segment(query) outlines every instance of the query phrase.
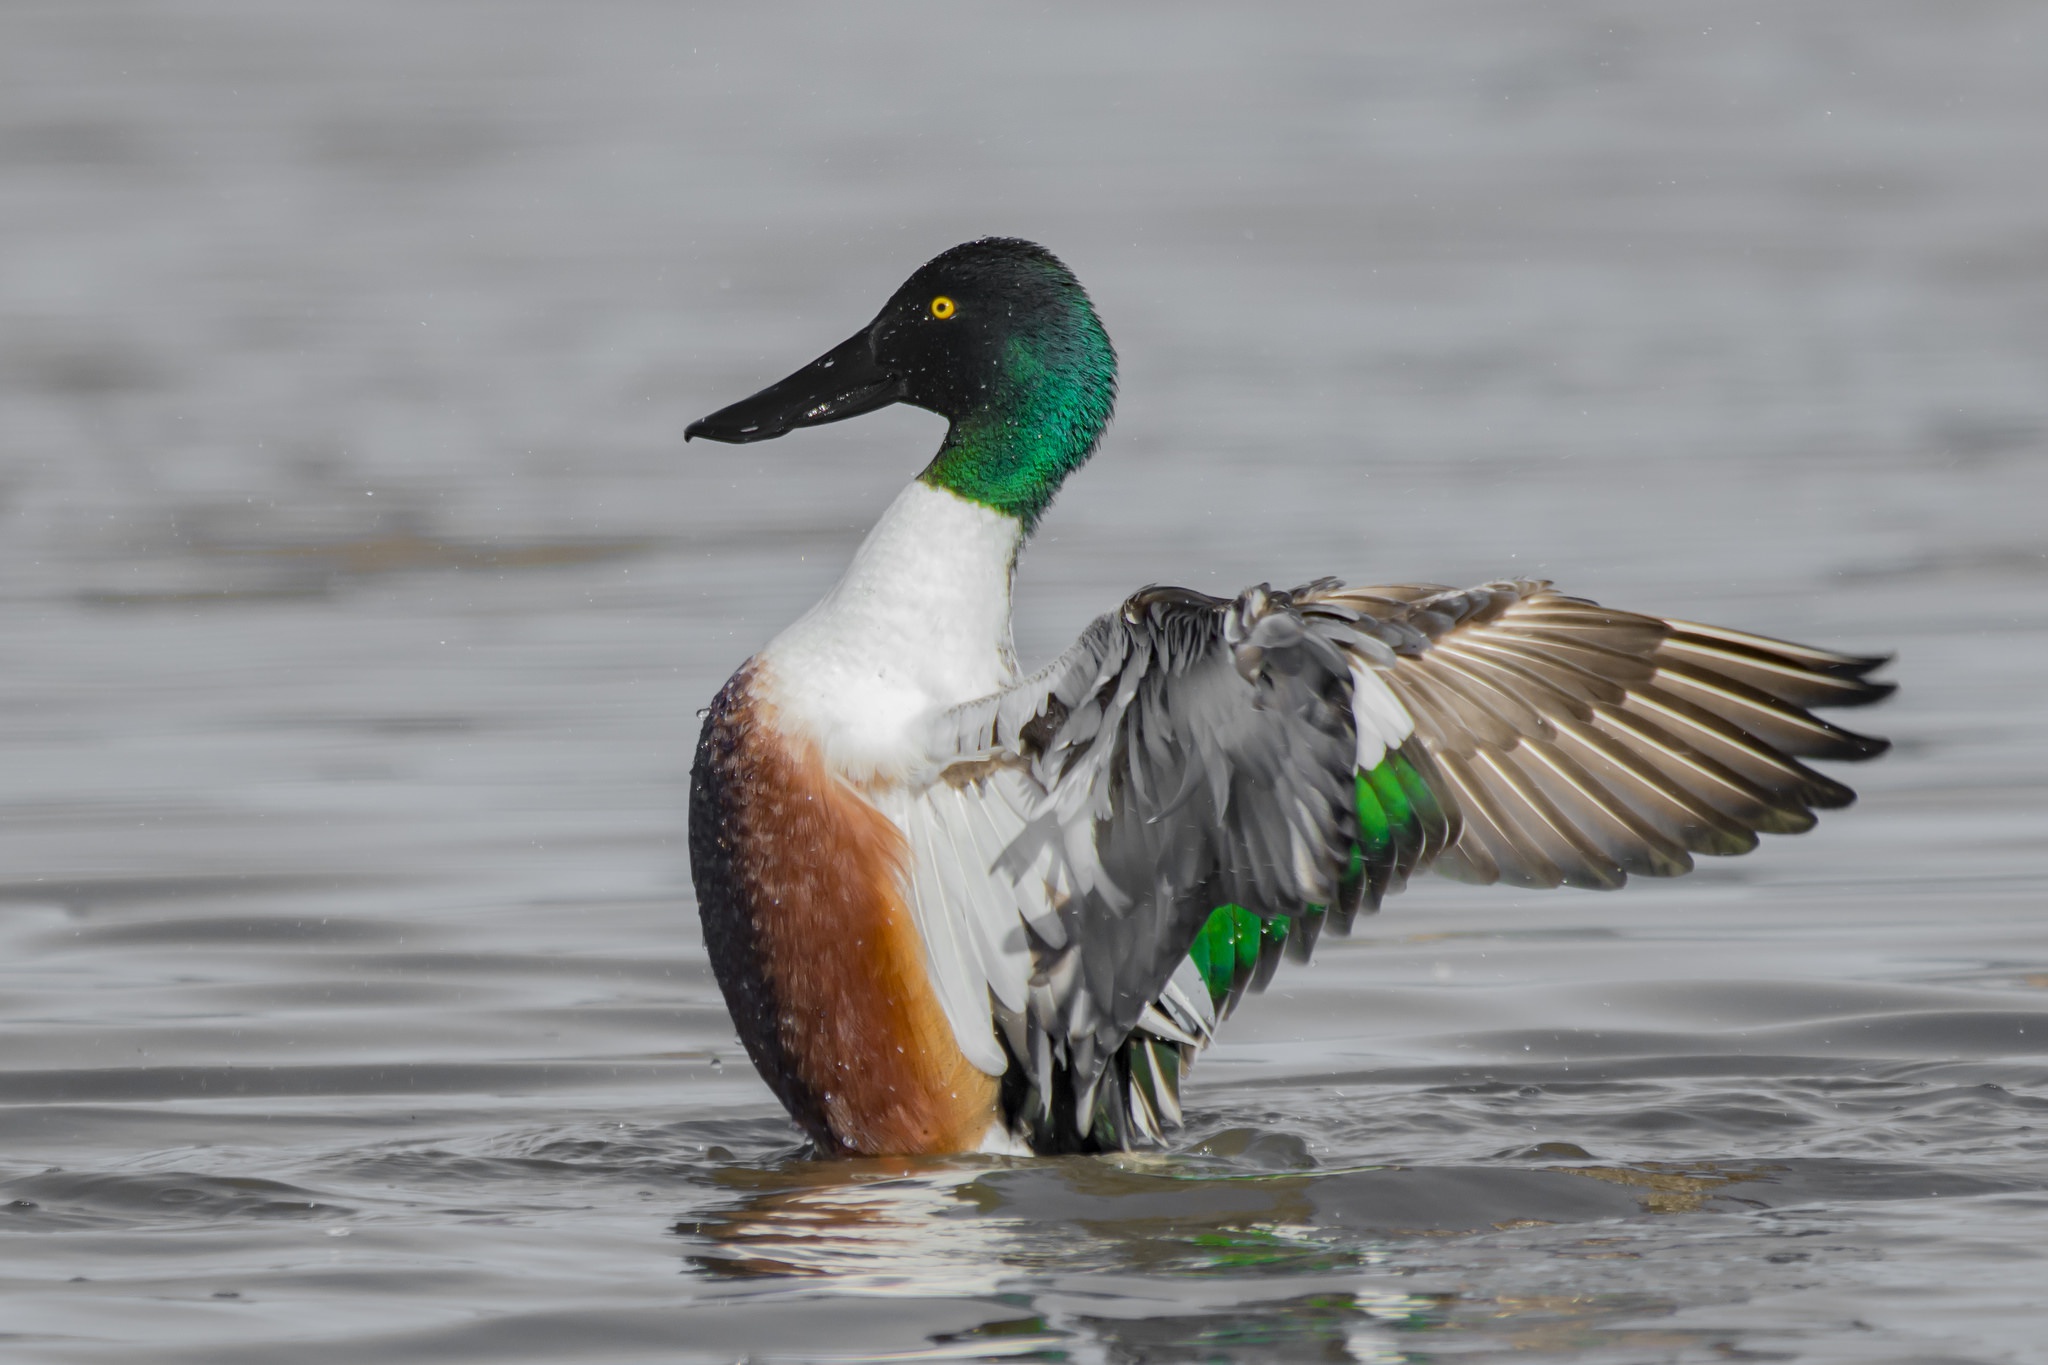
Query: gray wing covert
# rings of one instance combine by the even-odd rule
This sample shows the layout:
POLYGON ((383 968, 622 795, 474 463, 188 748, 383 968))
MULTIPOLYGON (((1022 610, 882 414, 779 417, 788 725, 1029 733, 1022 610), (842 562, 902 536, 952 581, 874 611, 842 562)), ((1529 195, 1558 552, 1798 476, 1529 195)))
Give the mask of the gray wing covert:
POLYGON ((1214 1016, 1198 977, 1174 984, 1195 935, 1218 905, 1236 904, 1263 918, 1293 916, 1342 896, 1357 836, 1353 778, 1358 748, 1352 712, 1352 665, 1347 653, 1288 606, 1289 595, 1256 588, 1232 601, 1178 589, 1152 588, 1094 622, 1068 653, 1015 688, 953 712, 938 743, 955 781, 987 781, 990 767, 1015 770, 1038 795, 995 869, 1008 881, 1040 887, 1058 922, 1052 935, 1033 932, 1034 975, 1027 1010, 997 1016, 1044 1109, 1070 1106, 1085 1135, 1098 1081, 1128 1034, 1145 1020, 1160 1037, 1205 1038, 1214 1016))

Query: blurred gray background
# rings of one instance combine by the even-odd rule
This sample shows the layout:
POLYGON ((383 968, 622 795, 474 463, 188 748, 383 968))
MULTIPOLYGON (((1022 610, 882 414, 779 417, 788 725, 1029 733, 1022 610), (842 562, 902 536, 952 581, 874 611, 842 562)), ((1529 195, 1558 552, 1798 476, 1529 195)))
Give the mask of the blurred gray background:
MULTIPOLYGON (((1125 361, 1118 421, 1047 519, 1020 575, 1020 652, 1040 659, 1141 583, 1548 576, 1598 599, 1858 649, 1899 651, 1900 700, 1856 721, 1901 739, 1895 756, 1854 776, 1867 800, 1811 837, 1615 900, 1421 887, 1293 986, 1245 1009, 1198 1103, 1271 1116, 1245 1078, 1294 1075, 1306 1089, 1277 1108, 1337 1159, 1490 1157, 1537 1125, 1443 1098, 1361 1128, 1318 1081, 1338 1055, 1415 1063, 1418 1031, 1586 1024, 1611 987, 1672 1056, 1742 1050, 1717 1030, 1809 1026, 1813 1073, 1911 1068, 2023 1045, 1928 1018, 2036 1018, 2048 973, 2037 888, 2048 869, 2048 605, 2048 7, 2028 3, 773 5, 17 0, 0 10, 0 1163, 30 1215, 88 1238, 13 1237, 9 1322, 67 1360, 145 1340, 204 1359, 413 1331, 388 1357, 546 1352, 548 1336, 435 1337, 482 1314, 588 1308, 578 1350, 599 1353, 619 1315, 686 1307, 746 1349, 765 1319, 682 1290, 657 1208, 788 1148, 776 1109, 736 1057, 696 941, 681 835, 694 714, 736 664, 824 590, 869 522, 937 445, 938 419, 904 409, 746 449, 681 444, 683 426, 840 341, 932 253, 984 233, 1044 241, 1087 282, 1125 361), (303 1229, 243 1241, 239 1179, 307 1192, 403 1279, 352 1278, 337 1242, 305 1261, 303 1229), (541 1151, 622 1171, 564 1192, 562 1169, 488 1164, 541 1151), (225 1238, 167 1270, 157 1232, 205 1226, 225 1238), (1847 1017, 1891 1019, 1890 1041, 1844 1061, 1847 1017), (487 1242, 433 1217, 501 1213, 487 1242), (1446 993, 1470 969, 1506 993, 1446 993)), ((1705 1273, 1614 1281, 1615 1301, 1698 1308, 1723 1346, 1832 1323, 1891 1322, 1914 1252, 1959 1228, 2034 1228, 1945 1247, 1957 1277, 1907 1316, 1958 1351, 2020 1338, 2039 1199, 2020 1215, 1965 1206, 1850 1240, 1833 1287, 1771 1315, 1705 1273)), ((1714 1140, 1645 1135, 1639 1090, 1546 1131, 1627 1159, 1784 1153, 1733 1117, 1714 1140)), ((2039 1188, 2039 1145, 2012 1115, 1944 1138, 1954 1160, 2039 1188)), ((1508 1253, 1462 1279, 1477 1332, 1542 1275, 1508 1253)), ((792 1350, 936 1338, 967 1298, 792 1350)), ((1816 1101, 1799 1150, 1904 1151, 1816 1101)), ((942 1274, 906 1260, 900 1283, 985 1302, 986 1246, 942 1274)), ((1941 1082, 2039 1091, 2037 1064, 1941 1082)), ((1528 1034, 1469 1033, 1466 1057, 1528 1052, 1528 1034)), ((1766 1070, 1744 1085, 1801 1114, 1805 1093, 1766 1070)))
POLYGON ((862 529, 936 444, 936 419, 906 409, 757 449, 682 448, 682 426, 840 339, 923 258, 974 234, 1031 235, 1064 255, 1092 288, 1125 359, 1121 411, 1102 459, 1071 485, 1025 565, 1020 645, 1041 655, 1139 582, 1551 575, 1590 595, 1878 648, 1909 644, 1886 615, 1899 595, 1944 594, 1961 613, 2042 572, 2048 418, 2048 16, 2028 4, 1286 6, 846 7, 434 4, 13 4, 0 19, 0 550, 10 810, 0 849, 18 873, 73 876, 175 860, 239 866, 297 853, 237 836, 277 807, 252 781, 374 820, 397 812, 328 779, 348 748, 305 713, 431 717, 509 705, 537 731, 639 705, 620 754, 584 741, 496 746, 495 776, 578 810, 651 780, 643 821, 670 820, 695 708, 741 657, 822 590, 862 529), (123 824, 105 802, 212 810, 206 833, 123 824), (549 650, 545 682, 514 660, 549 650))

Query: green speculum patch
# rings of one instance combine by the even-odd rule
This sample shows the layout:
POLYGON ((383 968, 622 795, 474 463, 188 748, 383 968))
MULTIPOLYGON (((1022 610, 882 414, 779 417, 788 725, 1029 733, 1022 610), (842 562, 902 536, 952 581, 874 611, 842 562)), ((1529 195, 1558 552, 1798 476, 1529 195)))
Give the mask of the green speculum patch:
MULTIPOLYGON (((1408 758, 1390 751, 1376 767, 1355 774, 1358 833, 1344 878, 1349 883, 1364 875, 1367 865, 1388 866, 1424 844, 1426 824, 1443 819, 1442 806, 1408 758)), ((1226 904, 1214 910, 1191 946, 1189 955, 1219 1010, 1252 980, 1262 953, 1276 952, 1288 938, 1290 921, 1284 918, 1263 919, 1238 904, 1226 904)), ((1318 916, 1325 907, 1304 906, 1305 915, 1318 916)))
POLYGON ((1277 945, 1286 939, 1289 921, 1282 919, 1262 919, 1240 905, 1226 904, 1215 909, 1191 946, 1190 958, 1202 976, 1215 1006, 1220 1008, 1225 1000, 1243 989, 1253 976, 1263 944, 1269 939, 1277 945))

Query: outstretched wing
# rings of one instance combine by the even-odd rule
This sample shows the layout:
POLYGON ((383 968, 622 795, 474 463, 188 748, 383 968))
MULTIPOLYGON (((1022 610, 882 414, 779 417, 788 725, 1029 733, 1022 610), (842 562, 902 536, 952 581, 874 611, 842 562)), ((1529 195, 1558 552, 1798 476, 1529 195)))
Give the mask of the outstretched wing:
POLYGON ((1271 959, 1278 940, 1303 957, 1326 919, 1346 931, 1354 914, 1431 862, 1455 877, 1530 885, 1619 886, 1629 873, 1676 875, 1695 853, 1741 853, 1758 833, 1807 829, 1814 809, 1847 804, 1852 794, 1798 759, 1872 757, 1886 746, 1814 719, 1805 707, 1867 703, 1891 690, 1862 678, 1880 662, 1603 608, 1532 582, 1352 589, 1325 580, 1288 593, 1257 587, 1230 601, 1179 589, 1147 589, 1092 625, 1062 658, 1007 691, 947 713, 933 737, 934 775, 890 800, 912 846, 912 904, 955 1031, 1002 1041, 1046 1141, 1083 1144, 1106 1123, 1118 1141, 1171 1120, 1173 1079, 1145 1076, 1172 1058, 1118 1054, 1131 1035, 1191 1052, 1214 1025, 1216 1004, 1188 955, 1230 922, 1275 925, 1248 953, 1271 959))

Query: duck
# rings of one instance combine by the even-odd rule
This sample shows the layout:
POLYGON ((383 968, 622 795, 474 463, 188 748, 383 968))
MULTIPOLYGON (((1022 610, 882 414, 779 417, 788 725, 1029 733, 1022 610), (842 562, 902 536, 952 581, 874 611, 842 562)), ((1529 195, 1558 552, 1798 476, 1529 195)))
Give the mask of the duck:
POLYGON ((944 440, 868 532, 835 587, 735 671, 705 711, 690 776, 688 851, 706 953, 747 1056, 819 1156, 1107 1153, 1160 1145, 1183 1123, 1182 1078, 1238 1002, 1427 869, 1467 882, 1608 889, 1756 848, 1760 835, 1799 833, 1855 795, 1808 760, 1870 760, 1889 746, 1813 714, 1878 701, 1894 688, 1868 676, 1887 660, 1596 604, 1536 580, 1361 586, 1331 577, 1284 589, 1261 583, 1230 597, 1149 585, 1091 623, 1070 649, 1032 673, 1019 672, 1010 625, 1018 556, 1066 479, 1096 452, 1116 404, 1118 356, 1087 292, 1061 259, 1032 241, 994 236, 951 247, 915 270, 866 327, 785 378, 686 427, 685 438, 749 444, 904 403, 947 419, 944 440))

